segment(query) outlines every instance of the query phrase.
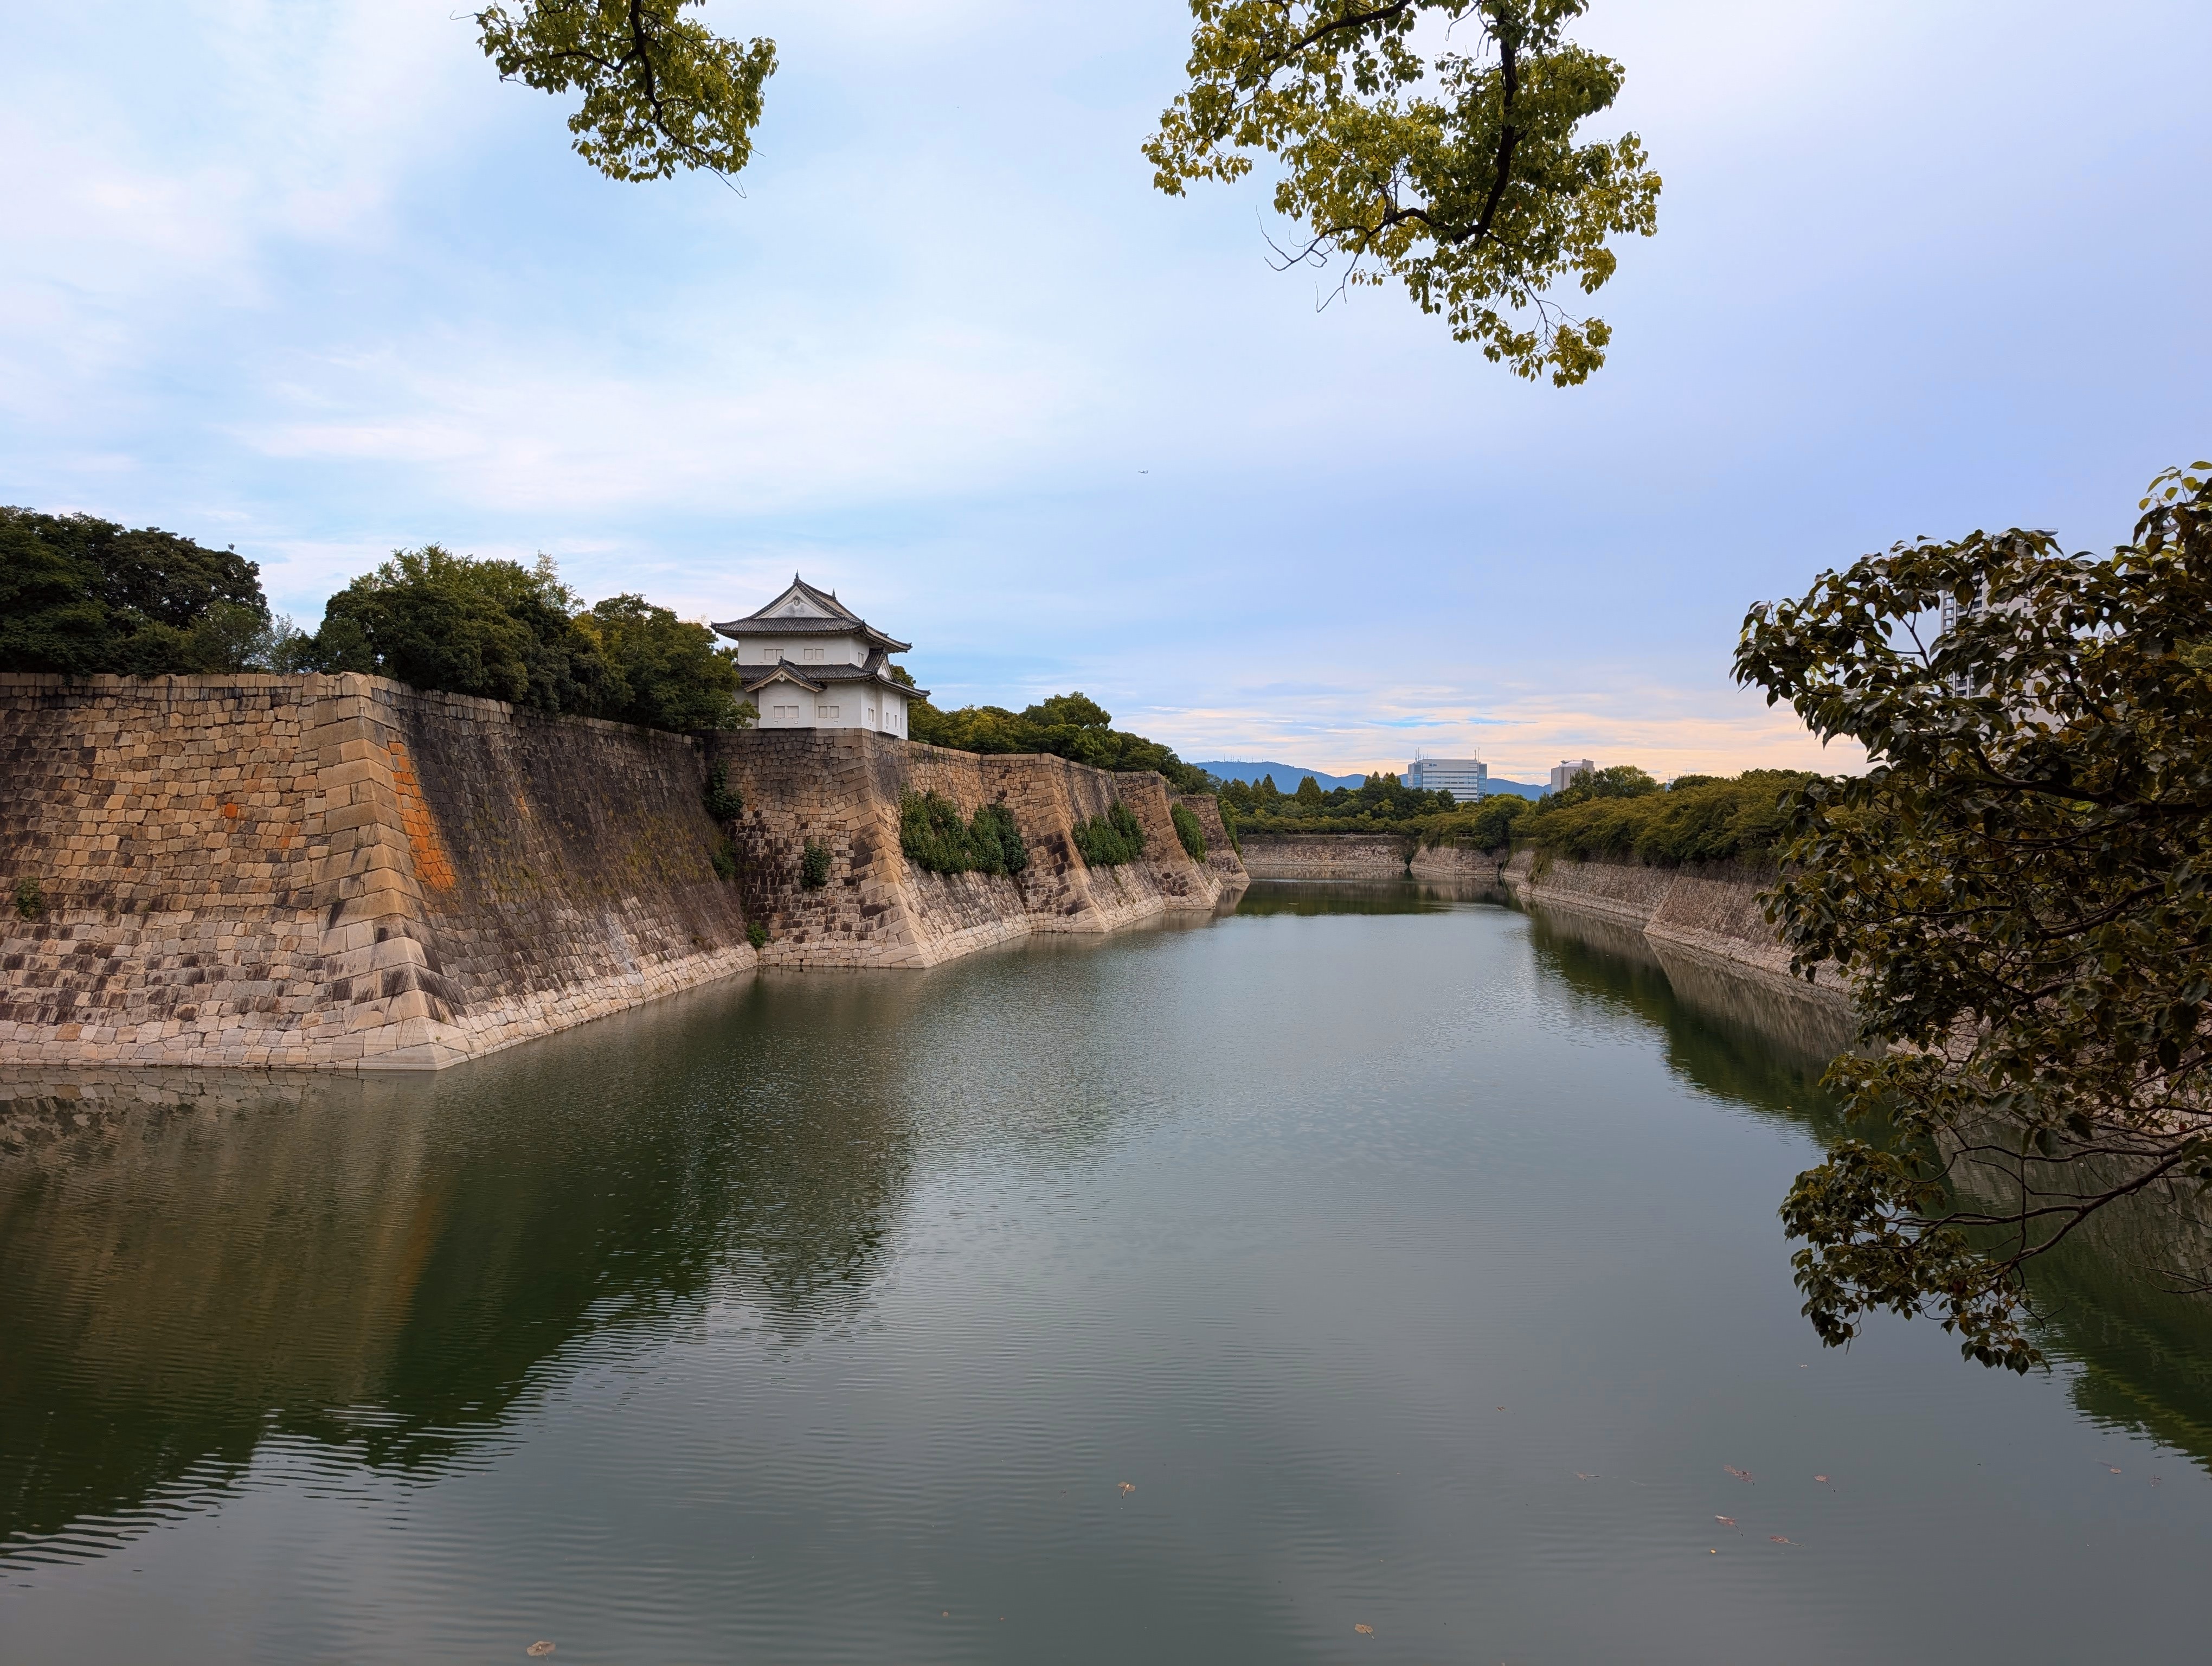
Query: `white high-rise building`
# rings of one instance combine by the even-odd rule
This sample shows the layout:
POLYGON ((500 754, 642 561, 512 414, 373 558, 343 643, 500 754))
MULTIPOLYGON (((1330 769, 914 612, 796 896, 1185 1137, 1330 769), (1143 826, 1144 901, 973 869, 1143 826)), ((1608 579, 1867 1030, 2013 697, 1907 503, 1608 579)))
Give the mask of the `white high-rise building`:
POLYGON ((1443 758, 1417 757, 1407 768, 1402 784, 1415 790, 1449 790, 1458 803, 1477 802, 1487 793, 1487 765, 1476 758, 1443 758))
POLYGON ((1562 792, 1577 780, 1595 774, 1596 767, 1592 760, 1585 758, 1578 760, 1565 760, 1550 770, 1550 790, 1553 793, 1562 792))

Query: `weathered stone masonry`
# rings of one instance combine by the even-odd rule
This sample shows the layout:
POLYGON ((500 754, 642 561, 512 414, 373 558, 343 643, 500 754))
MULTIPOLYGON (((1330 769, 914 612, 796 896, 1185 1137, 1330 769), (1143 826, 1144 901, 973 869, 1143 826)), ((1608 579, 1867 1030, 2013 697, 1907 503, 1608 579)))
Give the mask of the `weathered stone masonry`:
POLYGON ((752 965, 737 898, 713 874, 697 751, 688 739, 612 724, 533 718, 496 702, 428 693, 362 677, 63 678, 0 674, 0 1061, 21 1063, 206 1064, 368 1068, 433 1068, 752 965), (48 899, 43 919, 21 918, 12 892, 24 877, 37 878, 48 899))
POLYGON ((1202 865, 1182 852, 1158 775, 1110 775, 1048 757, 979 758, 854 731, 732 733, 703 742, 615 724, 546 717, 361 676, 91 678, 0 673, 0 1063, 422 1068, 447 1065, 754 966, 749 919, 772 933, 758 961, 778 964, 922 966, 1033 931, 1102 932, 1175 909, 1210 909, 1245 880, 1208 800, 1198 802, 1210 848, 1202 865), (1020 879, 921 873, 899 851, 897 803, 908 787, 1012 807, 1032 854, 1020 879), (1144 860, 1093 872, 1073 850, 1073 824, 1119 799, 1136 812, 1148 835, 1144 860), (745 794, 738 885, 718 881, 702 790, 711 756, 745 794), (811 837, 833 850, 830 884, 813 891, 800 884, 800 854, 811 837), (44 887, 43 916, 19 916, 13 891, 27 878, 44 887))
POLYGON ((1114 775, 1048 756, 981 757, 849 730, 754 730, 711 738, 708 745, 745 801, 738 828, 741 884, 747 915, 769 928, 763 964, 803 966, 927 966, 982 946, 1035 933, 1101 933, 1174 909, 1211 911, 1247 882, 1215 815, 1205 863, 1193 862, 1176 837, 1165 781, 1152 772, 1114 775), (987 802, 1011 809, 1030 856, 1021 876, 930 874, 907 862, 899 843, 899 801, 906 792, 939 792, 969 815, 987 802), (1123 866, 1093 870, 1083 863, 1072 842, 1075 822, 1105 812, 1117 798, 1130 807, 1146 832, 1145 856, 1123 866), (809 837, 827 845, 832 860, 829 884, 811 891, 801 884, 801 858, 809 837))

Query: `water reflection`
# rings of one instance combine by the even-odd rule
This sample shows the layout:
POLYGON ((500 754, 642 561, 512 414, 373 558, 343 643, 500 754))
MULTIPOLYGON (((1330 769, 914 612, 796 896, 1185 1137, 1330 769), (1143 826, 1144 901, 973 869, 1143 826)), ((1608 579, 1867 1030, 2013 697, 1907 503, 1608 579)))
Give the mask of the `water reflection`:
MULTIPOLYGON (((20 1072, 0 1079, 0 1123, 12 1155, 0 1167, 0 1545, 63 1532, 88 1550, 221 1491, 272 1434, 303 1437, 375 1467, 433 1472, 464 1456, 506 1420, 542 1362, 590 1335, 601 1353, 697 1304, 710 1281, 787 1341, 850 1316, 900 1204, 908 1158, 880 1075, 833 1049, 744 1049, 780 992, 758 987, 742 997, 678 1001, 430 1078, 287 1078, 208 1072, 108 1077, 20 1072)), ((831 979, 809 993, 817 1006, 879 1005, 914 992, 831 979)))
MULTIPOLYGON (((2115 1204, 2067 1245, 2033 1267, 2030 1288, 2039 1310, 2038 1341, 2051 1356, 2081 1366, 2070 1386, 2076 1406, 2101 1424, 2154 1436, 2212 1470, 2212 1300, 2173 1292, 2173 1272, 2212 1264, 2212 1228, 2199 1198, 2166 1189, 2115 1204)), ((1610 921, 1539 909, 1531 911, 1531 935, 1543 965, 1582 999, 1634 1013, 1665 1034, 1669 1067, 1705 1091, 1801 1125, 1825 1144, 1845 1130, 1832 1097, 1818 1084, 1829 1061, 1856 1043, 1849 1012, 1829 994, 1784 989, 1767 979, 1738 974, 1646 938, 1639 930, 1610 921)), ((1961 1190, 1972 1194, 1975 1176, 1966 1170, 1961 1190)))
POLYGON ((1480 902, 1504 903, 1507 895, 1498 888, 1459 880, 1262 879, 1253 882, 1228 911, 1242 916, 1435 914, 1464 903, 1480 902))

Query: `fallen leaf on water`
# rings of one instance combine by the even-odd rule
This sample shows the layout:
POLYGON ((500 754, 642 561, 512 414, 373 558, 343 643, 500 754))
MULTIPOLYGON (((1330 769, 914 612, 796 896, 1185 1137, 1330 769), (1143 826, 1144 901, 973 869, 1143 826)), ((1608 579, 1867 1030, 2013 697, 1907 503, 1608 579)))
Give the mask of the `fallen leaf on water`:
POLYGON ((2117 1475, 2123 1473, 2121 1468, 2107 1464, 2103 1467, 2106 1467, 2110 1473, 2117 1475))
POLYGON ((1715 1518, 1717 1522, 1740 1531, 1736 1519, 1724 1515, 1716 1515, 1715 1518))
POLYGON ((1771 1541, 1787 1546, 1795 1546, 1796 1542, 1783 1535, 1768 1535, 1771 1541))
POLYGON ((2158 1476, 2153 1476, 2150 1481, 2150 1485, 2156 1486, 2160 1484, 2162 1478, 2158 1476))
POLYGON ((1747 1470, 1739 1468, 1732 1465, 1723 1464, 1723 1470, 1733 1477, 1743 1481, 1755 1484, 1753 1474, 1747 1470))
POLYGON ((1356 1633, 1370 1636, 1374 1634, 1372 1626, 1365 1624, 1356 1624, 1354 1629, 1356 1633))
POLYGON ((1814 1478, 1817 1482, 1828 1485, 1830 1478, 1825 1474, 1816 1474, 1814 1478))
POLYGON ((1131 1493, 1135 1490, 1133 1484, 1124 1481, 1119 1484, 1119 1492, 1125 1495, 1131 1493))
POLYGON ((551 1654, 556 1649, 556 1645, 550 1640, 538 1640, 529 1645, 526 1651, 526 1655, 532 1657, 541 1657, 551 1654))
POLYGON ((1574 1472, 1577 1479, 1584 1481, 1599 1478, 1595 1473, 1574 1472))

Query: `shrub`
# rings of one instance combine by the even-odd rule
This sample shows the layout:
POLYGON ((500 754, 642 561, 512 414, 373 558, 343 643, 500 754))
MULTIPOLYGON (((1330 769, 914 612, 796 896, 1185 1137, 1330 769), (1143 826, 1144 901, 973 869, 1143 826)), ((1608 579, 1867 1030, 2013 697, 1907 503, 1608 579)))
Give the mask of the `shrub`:
POLYGON ((743 809, 742 795, 738 790, 728 787, 726 763, 717 762, 708 773, 703 793, 704 806, 710 819, 718 825, 725 825, 737 819, 743 809))
POLYGON ((766 925, 757 921, 749 922, 746 930, 747 942, 757 951, 765 946, 770 939, 766 925))
POLYGON ((1012 812, 1003 805, 987 805, 978 809, 971 821, 963 818, 957 805, 934 792, 921 794, 908 792, 901 800, 901 846, 907 858, 927 871, 947 874, 976 871, 994 875, 1021 873, 1028 866, 1028 853, 1012 812))
POLYGON ((46 899, 41 881, 37 877, 24 877, 16 883, 14 895, 15 905, 19 916, 27 919, 41 919, 46 912, 46 899))
POLYGON ((718 841, 710 849, 710 861, 718 879, 726 883, 734 881, 738 874, 738 863, 732 842, 726 837, 718 841))
POLYGON ((806 889, 820 889, 828 884, 831 872, 832 855, 830 847, 821 841, 809 836, 803 845, 800 871, 802 886, 806 889))
POLYGON ((1171 806, 1171 819, 1181 843, 1194 861, 1203 861, 1206 853, 1206 846, 1202 830, 1196 816, 1184 806, 1177 804, 1171 806))
POLYGON ((1125 803, 1116 800, 1104 816, 1095 816, 1074 826, 1073 840, 1087 866, 1116 866, 1138 859, 1145 848, 1146 835, 1136 818, 1125 803))

